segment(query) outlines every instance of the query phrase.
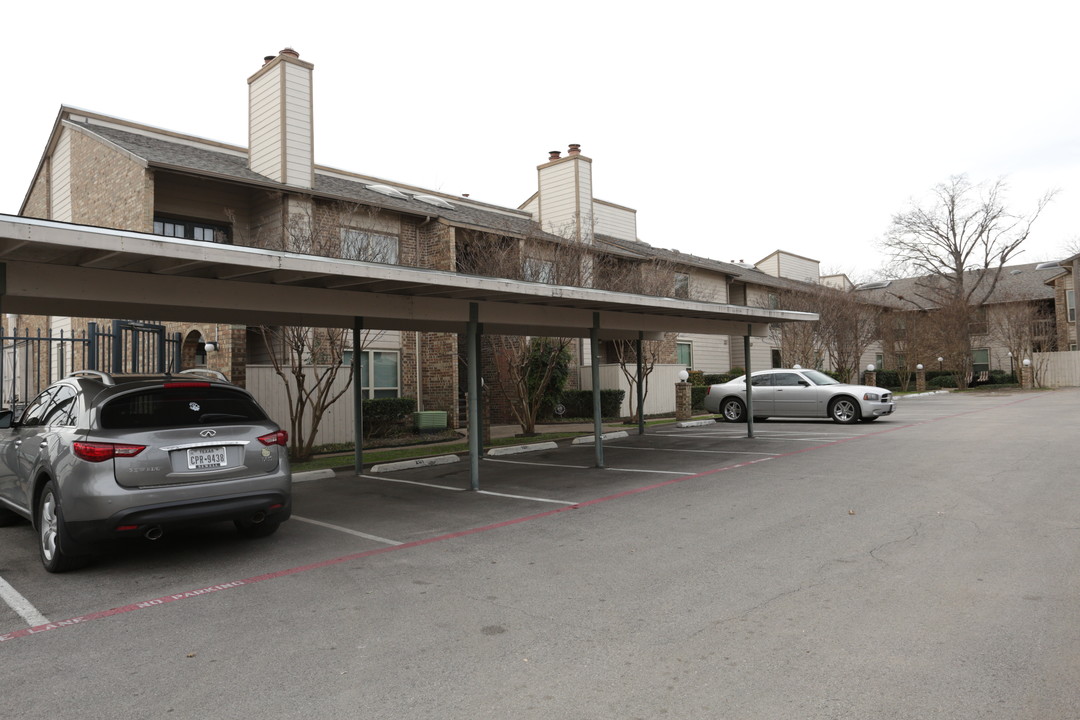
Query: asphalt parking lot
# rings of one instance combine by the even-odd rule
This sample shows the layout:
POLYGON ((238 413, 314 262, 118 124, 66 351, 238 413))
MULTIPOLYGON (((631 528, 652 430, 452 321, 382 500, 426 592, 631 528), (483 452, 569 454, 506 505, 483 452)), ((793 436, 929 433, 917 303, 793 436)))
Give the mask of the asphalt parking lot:
POLYGON ((661 717, 1080 717, 1077 646, 1080 616, 1075 423, 1080 414, 1080 390, 1037 393, 938 395, 902 399, 896 415, 871 424, 840 426, 825 420, 759 423, 751 440, 741 425, 665 426, 605 443, 605 469, 595 469, 593 446, 561 444, 557 449, 483 460, 480 492, 468 491, 468 462, 359 477, 349 474, 295 485, 294 518, 267 540, 242 540, 226 525, 171 536, 114 553, 73 574, 50 575, 41 570, 30 526, 0 528, 0 651, 7 678, 4 705, 20 717, 61 716, 74 705, 90 716, 141 717, 150 714, 363 717, 661 717))

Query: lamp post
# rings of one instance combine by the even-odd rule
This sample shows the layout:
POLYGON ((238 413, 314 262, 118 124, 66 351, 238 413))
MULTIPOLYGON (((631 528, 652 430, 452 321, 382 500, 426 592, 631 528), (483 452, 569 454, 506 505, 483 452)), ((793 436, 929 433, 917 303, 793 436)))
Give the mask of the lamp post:
POLYGON ((939 373, 942 369, 943 359, 943 357, 938 356, 937 361, 939 364, 939 373))
POLYGON ((1021 383, 1021 388, 1029 389, 1033 387, 1034 383, 1031 368, 1031 360, 1028 358, 1023 358, 1022 362, 1021 383))
POLYGON ((689 374, 686 369, 679 371, 678 375, 679 381, 676 385, 675 402, 676 420, 681 421, 691 420, 692 414, 692 395, 690 386, 687 382, 689 374))

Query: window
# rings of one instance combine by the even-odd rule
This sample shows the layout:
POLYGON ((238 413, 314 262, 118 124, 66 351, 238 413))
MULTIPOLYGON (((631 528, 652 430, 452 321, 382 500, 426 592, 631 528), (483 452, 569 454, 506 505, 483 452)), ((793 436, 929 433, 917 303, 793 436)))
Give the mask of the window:
POLYGON ((248 393, 233 388, 209 385, 205 387, 173 387, 157 386, 119 396, 103 406, 100 411, 100 424, 103 429, 142 429, 160 427, 192 427, 209 423, 219 424, 264 422, 267 416, 248 393))
POLYGON ((981 348, 972 350, 972 369, 973 373, 977 374, 981 372, 988 372, 990 369, 989 361, 990 353, 988 348, 981 348))
POLYGON ((986 307, 978 307, 973 311, 969 325, 969 334, 974 335, 986 335, 988 331, 987 316, 987 311, 986 307))
POLYGON ((59 387, 53 397, 53 404, 48 410, 44 418, 44 424, 51 426, 69 426, 74 424, 74 412, 77 407, 77 391, 70 386, 64 385, 59 387))
POLYGON ((772 368, 779 368, 783 367, 782 358, 782 352, 778 349, 772 349, 771 354, 772 368))
POLYGON ((215 224, 203 221, 182 220, 178 219, 156 216, 154 220, 154 234, 170 237, 175 237, 199 241, 231 244, 231 234, 228 226, 215 224))
MULTIPOLYGON (((395 351, 366 350, 360 352, 361 364, 360 370, 362 397, 366 399, 375 398, 395 398, 400 396, 399 381, 399 353, 395 351)), ((346 359, 351 363, 354 353, 349 352, 346 359)))
POLYGON ((772 375, 773 381, 773 386, 796 387, 806 382, 801 376, 795 373, 776 373, 772 375))
POLYGON ((1076 323, 1075 291, 1076 290, 1066 290, 1067 322, 1076 323))
POLYGON ((523 276, 526 281, 545 283, 549 284, 554 283, 555 276, 554 269, 554 263, 550 261, 526 257, 523 264, 523 276))
POLYGON ((673 298, 689 299, 690 295, 690 278, 688 274, 680 273, 675 273, 674 277, 673 298))
POLYGON ((692 356, 692 343, 688 342, 676 342, 677 364, 687 368, 693 367, 692 356))
POLYGON ((389 264, 399 264, 399 240, 397 236, 384 234, 371 231, 353 228, 342 228, 341 233, 341 258, 346 259, 389 264))

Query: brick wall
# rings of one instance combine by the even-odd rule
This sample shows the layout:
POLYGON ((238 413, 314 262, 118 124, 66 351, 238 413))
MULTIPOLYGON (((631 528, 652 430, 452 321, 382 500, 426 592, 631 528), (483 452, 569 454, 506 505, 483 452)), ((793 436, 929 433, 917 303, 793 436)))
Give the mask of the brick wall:
POLYGON ((49 178, 50 158, 45 158, 41 171, 32 184, 26 203, 23 216, 50 220, 51 215, 49 204, 49 178))
POLYGON ((154 194, 152 172, 122 153, 78 132, 72 132, 71 192, 74 222, 78 223, 150 233, 153 228, 154 194))

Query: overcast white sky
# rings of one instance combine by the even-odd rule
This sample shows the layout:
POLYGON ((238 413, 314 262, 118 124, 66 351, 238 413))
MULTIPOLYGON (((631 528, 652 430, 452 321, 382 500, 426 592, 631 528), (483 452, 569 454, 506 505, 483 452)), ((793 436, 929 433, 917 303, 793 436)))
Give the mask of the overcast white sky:
POLYGON ((5 63, 0 141, 0 212, 17 214, 61 103, 237 145, 247 144, 247 80, 268 56, 287 46, 315 65, 316 162, 515 208, 536 190, 536 167, 554 150, 576 142, 593 161, 594 196, 637 209, 640 240, 722 260, 757 261, 778 248, 820 260, 823 269, 865 278, 883 263, 875 246, 894 214, 953 174, 967 173, 974 181, 1008 178, 1010 207, 1025 213, 1052 187, 1062 191, 1037 224, 1022 260, 1058 259, 1080 232, 1080 116, 1075 37, 1080 7, 1066 2, 866 2, 604 2, 552 0, 524 5, 503 2, 298 2, 72 3, 20 3, 3 11, 5 63))

